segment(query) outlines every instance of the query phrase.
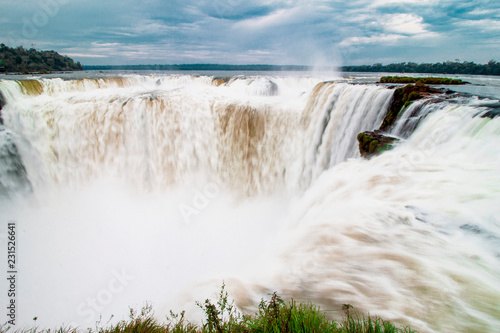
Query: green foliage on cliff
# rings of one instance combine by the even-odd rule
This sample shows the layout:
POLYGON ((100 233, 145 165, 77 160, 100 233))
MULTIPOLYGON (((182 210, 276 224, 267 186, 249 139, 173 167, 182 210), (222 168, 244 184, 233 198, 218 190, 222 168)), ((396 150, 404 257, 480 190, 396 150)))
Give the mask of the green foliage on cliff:
POLYGON ((377 72, 400 73, 428 73, 457 74, 486 75, 500 75, 500 62, 491 59, 487 64, 477 64, 473 62, 453 62, 449 61, 440 63, 425 63, 419 64, 412 62, 407 62, 385 65, 380 64, 355 66, 344 66, 339 69, 344 72, 377 72))
POLYGON ((378 131, 368 132, 359 133, 357 138, 359 143, 359 149, 362 157, 369 157, 378 155, 385 151, 392 149, 397 143, 399 139, 382 134, 382 132, 378 131))
POLYGON ((39 51, 32 48, 30 49, 26 49, 21 46, 16 48, 11 48, 3 44, 0 44, 0 67, 2 71, 27 74, 28 73, 46 73, 56 71, 71 71, 82 70, 82 66, 79 62, 75 62, 70 58, 66 56, 63 56, 54 51, 39 51))
POLYGON ((380 83, 387 83, 408 84, 413 83, 420 82, 424 84, 430 84, 437 85, 441 84, 452 85, 459 85, 468 83, 459 79, 444 78, 434 77, 418 77, 396 76, 385 76, 380 79, 380 83))
POLYGON ((428 86, 419 81, 415 85, 409 84, 403 87, 401 87, 395 90, 393 95, 393 99, 388 111, 380 128, 380 130, 384 131, 388 131, 395 122, 400 113, 405 107, 409 106, 412 102, 430 94, 443 93, 442 90, 435 89, 428 86))

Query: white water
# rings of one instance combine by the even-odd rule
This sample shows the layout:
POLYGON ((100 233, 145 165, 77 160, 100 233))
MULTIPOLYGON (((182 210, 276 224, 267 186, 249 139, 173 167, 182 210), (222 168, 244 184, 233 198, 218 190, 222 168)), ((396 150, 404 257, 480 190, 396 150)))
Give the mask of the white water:
MULTIPOLYGON (((2 111, 6 128, 15 141, 33 191, 32 196, 11 185, 9 194, 14 199, 2 201, 2 224, 16 219, 19 230, 19 323, 29 325, 36 315, 41 326, 52 327, 67 323, 92 327, 102 312, 104 323, 111 314, 124 318, 129 306, 137 307, 151 300, 160 316, 172 309, 188 309, 196 318, 194 303, 214 295, 224 280, 240 308, 250 310, 267 293, 277 291, 286 297, 313 301, 336 314, 346 302, 369 313, 426 331, 490 332, 500 325, 500 237, 499 205, 500 199, 499 119, 474 117, 496 102, 472 98, 412 105, 392 133, 406 138, 397 148, 369 161, 359 158, 356 139, 357 133, 378 128, 390 103, 391 90, 378 86, 325 83, 312 79, 243 77, 224 83, 208 77, 176 76, 132 76, 120 79, 42 80, 43 94, 27 95, 16 81, 0 81, 0 90, 8 102, 2 111), (418 114, 426 115, 412 135, 405 135, 403 121, 418 114)), ((3 172, 0 180, 13 178, 3 172)))

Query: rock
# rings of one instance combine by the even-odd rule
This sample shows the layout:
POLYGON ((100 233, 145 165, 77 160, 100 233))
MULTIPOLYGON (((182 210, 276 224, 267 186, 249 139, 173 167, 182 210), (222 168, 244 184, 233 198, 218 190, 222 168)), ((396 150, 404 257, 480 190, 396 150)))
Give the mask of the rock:
POLYGON ((7 198, 11 198, 20 195, 22 196, 32 191, 32 187, 27 175, 27 173, 22 161, 20 154, 15 144, 13 134, 9 131, 5 129, 3 125, 0 125, 0 164, 2 167, 0 171, 0 199, 7 198))
POLYGON ((274 82, 269 80, 270 84, 268 88, 269 94, 270 96, 274 96, 278 95, 278 90, 279 92, 278 85, 274 82))
POLYGON ((500 117, 500 103, 496 103, 494 104, 478 105, 480 106, 484 106, 487 110, 487 111, 480 114, 479 114, 481 118, 488 118, 493 119, 497 117, 500 117))
POLYGON ((212 80, 212 84, 216 86, 218 86, 225 85, 229 83, 231 79, 231 77, 227 76, 225 77, 214 77, 212 80))
POLYGON ((370 157, 375 156, 387 150, 392 149, 399 140, 398 138, 388 136, 377 130, 373 132, 364 132, 359 134, 357 138, 359 143, 359 149, 362 156, 366 158, 370 157))
POLYGON ((0 93, 0 125, 3 125, 4 123, 3 119, 2 112, 1 112, 3 107, 6 103, 5 99, 1 92, 0 93))
POLYGON ((395 122, 403 108, 411 104, 415 100, 434 94, 440 94, 444 91, 437 89, 431 88, 420 81, 415 84, 416 85, 409 84, 404 87, 399 88, 395 90, 393 96, 393 100, 385 117, 383 123, 379 129, 383 131, 388 131, 395 122))

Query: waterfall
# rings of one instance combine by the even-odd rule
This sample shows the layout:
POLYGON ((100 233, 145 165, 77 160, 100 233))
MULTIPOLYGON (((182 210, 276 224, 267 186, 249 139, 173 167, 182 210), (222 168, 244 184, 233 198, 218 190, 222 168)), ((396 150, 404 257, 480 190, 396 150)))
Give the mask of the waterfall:
POLYGON ((0 196, 25 195, 30 191, 30 184, 27 178, 26 171, 22 163, 19 153, 15 144, 12 132, 6 131, 3 125, 0 125, 0 196))
MULTIPOLYGON (((500 320, 498 308, 500 267, 500 230, 497 215, 500 198, 498 171, 500 167, 500 120, 483 117, 496 102, 463 97, 460 101, 442 102, 433 107, 424 101, 414 105, 427 115, 411 135, 402 131, 409 137, 394 149, 370 160, 352 159, 324 172, 306 193, 293 213, 294 231, 283 247, 278 285, 283 286, 285 293, 296 299, 302 299, 311 295, 320 299, 325 295, 335 295, 323 302, 325 308, 337 308, 347 303, 396 321, 408 322, 409 318, 420 318, 411 325, 425 332, 439 332, 452 331, 477 332, 494 330, 500 320)), ((405 112, 412 114, 414 109, 410 108, 405 112)), ((403 114, 402 122, 409 118, 403 114)))
MULTIPOLYGON (((359 157, 356 138, 357 133, 379 127, 390 100, 391 90, 376 86, 320 83, 311 91, 292 91, 283 81, 263 78, 238 78, 221 85, 216 80, 181 76, 170 78, 133 77, 128 78, 73 81, 53 80, 2 82, 9 102, 3 114, 9 127, 26 139, 18 143, 25 159, 26 168, 35 189, 56 184, 75 186, 93 179, 109 175, 126 178, 140 189, 164 189, 170 185, 194 181, 192 177, 204 172, 209 177, 215 177, 249 193, 269 193, 281 189, 304 189, 325 170, 350 158, 359 157)), ((312 86, 306 80, 302 86, 312 86)))
POLYGON ((379 129, 392 101, 393 89, 380 85, 326 81, 307 77, 249 76, 220 77, 152 74, 110 78, 10 80, 0 80, 4 127, 0 127, 0 207, 4 221, 17 221, 22 255, 19 265, 19 322, 29 325, 36 315, 41 326, 54 327, 64 322, 90 328, 101 317, 123 319, 129 308, 150 300, 161 317, 171 310, 187 310, 188 317, 197 319, 195 302, 214 296, 224 281, 238 308, 253 312, 260 299, 276 290, 283 298, 316 303, 335 319, 344 304, 422 332, 492 332, 500 326, 500 210, 500 132, 499 101, 465 94, 440 94, 419 99, 403 108, 388 134, 401 139, 393 149, 369 159, 359 157, 357 134, 379 129))
POLYGON ((357 135, 361 132, 376 129, 380 126, 391 101, 392 94, 391 90, 376 86, 323 83, 316 86, 305 110, 303 118, 305 136, 304 141, 309 146, 303 158, 305 183, 308 185, 320 176, 322 172, 337 164, 345 161, 349 158, 359 157, 357 135))

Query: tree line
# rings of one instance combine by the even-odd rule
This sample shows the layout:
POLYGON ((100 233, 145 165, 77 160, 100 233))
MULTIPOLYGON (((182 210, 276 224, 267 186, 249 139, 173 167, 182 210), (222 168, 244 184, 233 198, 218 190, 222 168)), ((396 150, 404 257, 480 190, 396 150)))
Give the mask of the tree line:
POLYGON ((27 49, 21 46, 14 48, 10 48, 4 44, 0 44, 0 71, 26 74, 31 73, 48 73, 56 71, 71 71, 82 70, 82 65, 67 56, 63 56, 54 51, 39 51, 33 48, 27 49))
POLYGON ((163 70, 174 71, 186 71, 190 70, 195 71, 306 71, 311 69, 307 66, 289 65, 266 65, 262 64, 252 65, 241 65, 219 64, 174 64, 172 65, 96 65, 84 66, 84 70, 155 70, 159 71, 163 70))
POLYGON ((487 64, 477 64, 473 62, 459 62, 457 61, 453 62, 449 61, 440 63, 425 63, 419 64, 412 62, 407 62, 385 65, 380 64, 355 66, 344 66, 339 69, 344 72, 378 72, 401 73, 415 73, 448 74, 493 75, 500 75, 500 62, 491 59, 487 64))
MULTIPOLYGON (((460 74, 483 75, 500 75, 500 63, 492 60, 485 64, 477 64, 473 62, 453 62, 449 61, 440 63, 425 63, 419 64, 411 62, 406 62, 395 64, 384 65, 380 64, 355 66, 343 66, 338 69, 343 72, 378 72, 401 73, 420 73, 443 74, 460 74)), ((280 65, 240 65, 218 64, 177 64, 175 65, 108 65, 84 66, 84 70, 157 70, 184 71, 188 70, 203 71, 304 71, 308 71, 313 69, 312 67, 291 65, 286 66, 280 65)))
MULTIPOLYGON (((0 71, 20 73, 47 73, 57 71, 94 70, 199 70, 226 71, 306 71, 312 68, 308 66, 298 66, 292 65, 288 66, 276 65, 239 65, 217 64, 191 64, 169 65, 151 65, 95 66, 83 66, 69 57, 61 55, 54 51, 38 51, 33 48, 27 49, 21 46, 12 48, 0 43, 0 71)), ((372 72, 450 74, 491 75, 500 75, 500 62, 491 59, 487 64, 477 64, 473 62, 448 61, 437 63, 422 63, 406 62, 383 65, 379 63, 371 65, 349 66, 343 66, 338 69, 343 72, 372 72)))

